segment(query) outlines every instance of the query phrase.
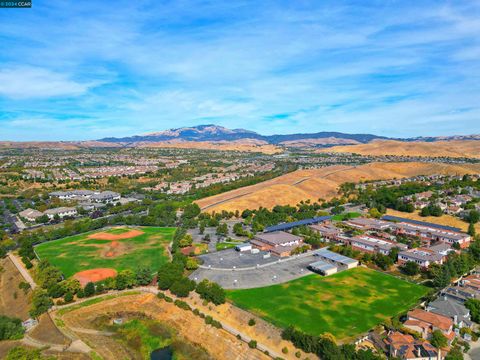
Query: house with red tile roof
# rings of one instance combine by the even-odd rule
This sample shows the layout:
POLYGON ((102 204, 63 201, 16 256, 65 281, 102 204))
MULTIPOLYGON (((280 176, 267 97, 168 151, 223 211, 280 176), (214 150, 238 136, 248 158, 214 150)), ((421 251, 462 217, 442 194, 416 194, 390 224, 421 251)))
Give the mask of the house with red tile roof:
POLYGON ((448 317, 430 312, 420 309, 415 309, 407 313, 407 319, 404 324, 404 326, 421 334, 422 338, 429 339, 431 336, 432 332, 439 329, 448 340, 449 344, 452 342, 455 337, 455 333, 453 330, 453 320, 448 317))
POLYGON ((440 360, 444 358, 438 350, 427 341, 414 339, 412 335, 405 334, 398 332, 391 332, 385 340, 384 340, 390 356, 404 360, 440 360))

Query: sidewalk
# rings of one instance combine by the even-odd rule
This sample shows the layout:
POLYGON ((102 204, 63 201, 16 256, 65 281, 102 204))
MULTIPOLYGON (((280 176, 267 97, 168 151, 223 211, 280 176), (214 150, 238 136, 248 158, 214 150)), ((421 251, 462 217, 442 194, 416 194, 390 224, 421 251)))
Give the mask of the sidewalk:
POLYGON ((33 291, 37 286, 35 282, 32 277, 28 271, 24 266, 22 262, 17 256, 13 255, 14 254, 10 252, 9 251, 8 256, 18 270, 26 281, 26 282, 30 284, 31 287, 33 291))

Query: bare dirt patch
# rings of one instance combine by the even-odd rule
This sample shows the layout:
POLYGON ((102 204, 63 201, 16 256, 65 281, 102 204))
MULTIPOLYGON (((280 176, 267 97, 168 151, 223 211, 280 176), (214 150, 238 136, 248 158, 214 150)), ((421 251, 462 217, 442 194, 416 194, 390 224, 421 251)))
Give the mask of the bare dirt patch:
POLYGON ((100 232, 92 234, 88 236, 89 239, 104 240, 109 240, 111 241, 128 239, 144 234, 144 232, 139 230, 130 230, 126 232, 118 234, 114 234, 106 232, 100 232))
POLYGON ((110 277, 115 277, 117 273, 116 269, 106 268, 98 268, 96 269, 92 269, 83 271, 76 273, 73 277, 78 280, 84 286, 89 282, 95 282, 103 280, 110 277))
POLYGON ((70 345, 70 340, 61 333, 55 325, 52 320, 49 314, 42 314, 39 320, 39 324, 28 334, 33 338, 39 341, 51 344, 66 345, 70 345))

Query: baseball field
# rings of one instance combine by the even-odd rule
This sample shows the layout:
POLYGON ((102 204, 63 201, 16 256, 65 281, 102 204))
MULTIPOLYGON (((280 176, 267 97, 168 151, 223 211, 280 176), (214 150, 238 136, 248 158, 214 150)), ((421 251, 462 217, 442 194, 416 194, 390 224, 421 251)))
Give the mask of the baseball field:
POLYGON ((114 276, 118 270, 135 269, 140 265, 149 266, 154 272, 169 259, 167 246, 172 240, 175 228, 145 227, 117 227, 73 236, 40 244, 34 248, 40 259, 46 259, 52 264, 60 268, 66 278, 78 274, 89 276, 91 281, 97 281, 106 276, 114 276))
POLYGON ((282 328, 292 325, 307 333, 314 335, 319 335, 327 332, 332 334, 339 340, 349 339, 365 332, 386 320, 413 307, 429 290, 425 287, 407 282, 386 274, 365 268, 359 267, 326 277, 322 277, 316 274, 297 279, 287 283, 260 288, 228 291, 228 296, 233 303, 240 307, 257 314, 274 324, 282 328))

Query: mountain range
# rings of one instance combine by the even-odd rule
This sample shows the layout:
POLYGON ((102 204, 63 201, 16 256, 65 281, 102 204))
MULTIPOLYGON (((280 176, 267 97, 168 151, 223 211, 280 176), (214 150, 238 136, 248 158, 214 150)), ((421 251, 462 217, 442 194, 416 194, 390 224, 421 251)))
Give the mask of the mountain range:
POLYGON ((403 139, 399 138, 392 138, 370 134, 351 134, 335 132, 297 133, 293 134, 275 135, 262 135, 250 130, 240 129, 230 129, 216 125, 210 124, 191 127, 184 127, 146 134, 119 138, 113 137, 104 138, 99 140, 101 142, 131 144, 137 143, 183 141, 203 142, 234 141, 250 139, 261 141, 267 144, 282 145, 308 140, 318 140, 310 143, 315 143, 320 146, 325 146, 368 143, 374 140, 422 141, 427 142, 455 140, 480 140, 480 135, 464 135, 445 137, 419 137, 403 139))
POLYGON ((405 138, 393 138, 369 134, 351 134, 335 132, 300 133, 276 135, 263 135, 253 131, 242 129, 232 129, 212 124, 189 127, 182 127, 163 131, 124 137, 107 137, 99 140, 77 141, 38 141, 22 142, 0 141, 0 148, 35 148, 71 150, 83 148, 106 147, 177 147, 207 149, 248 151, 256 151, 260 149, 267 153, 280 151, 280 147, 301 148, 324 148, 370 144, 378 146, 381 141, 400 142, 433 143, 448 142, 445 146, 455 141, 462 142, 480 140, 480 135, 464 135, 405 138))

